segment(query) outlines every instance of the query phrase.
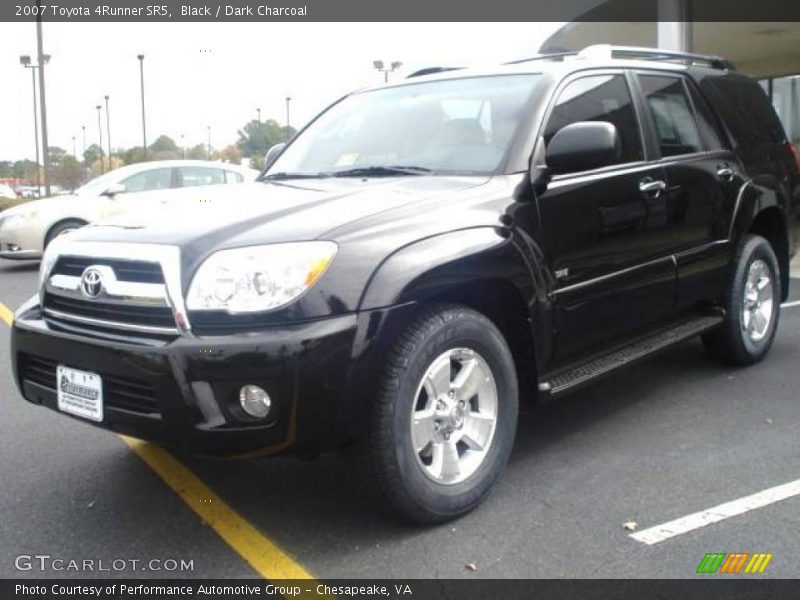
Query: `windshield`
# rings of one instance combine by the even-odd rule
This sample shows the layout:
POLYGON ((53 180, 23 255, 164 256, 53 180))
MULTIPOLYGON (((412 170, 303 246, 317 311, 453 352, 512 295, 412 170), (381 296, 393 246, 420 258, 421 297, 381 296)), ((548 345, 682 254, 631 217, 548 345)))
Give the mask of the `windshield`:
POLYGON ((440 174, 486 174, 496 172, 503 159, 540 75, 525 74, 468 78, 411 84, 353 94, 332 107, 315 121, 292 143, 269 169, 267 178, 363 175, 440 174))

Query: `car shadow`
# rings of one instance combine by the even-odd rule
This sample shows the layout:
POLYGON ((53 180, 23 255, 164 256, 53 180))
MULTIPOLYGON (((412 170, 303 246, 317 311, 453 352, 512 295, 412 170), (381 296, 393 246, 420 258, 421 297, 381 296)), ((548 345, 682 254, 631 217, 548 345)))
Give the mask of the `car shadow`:
POLYGON ((6 272, 7 273, 20 273, 37 271, 39 269, 40 261, 24 261, 14 262, 2 259, 0 259, 0 273, 6 272))
POLYGON ((315 553, 333 556, 337 553, 360 548, 369 548, 400 541, 404 543, 454 527, 466 527, 484 511, 502 510, 504 480, 529 480, 539 455, 551 445, 586 428, 594 426, 648 399, 673 384, 676 377, 702 379, 712 373, 720 374, 720 366, 707 358, 698 340, 681 345, 660 355, 657 361, 647 361, 615 374, 562 400, 542 405, 520 417, 516 446, 498 489, 486 506, 454 523, 433 527, 420 527, 407 524, 384 514, 369 495, 362 493, 369 482, 359 481, 348 453, 329 454, 312 461, 283 457, 251 461, 230 461, 194 458, 181 456, 181 460, 227 501, 270 536, 296 550, 297 546, 313 545, 315 553))

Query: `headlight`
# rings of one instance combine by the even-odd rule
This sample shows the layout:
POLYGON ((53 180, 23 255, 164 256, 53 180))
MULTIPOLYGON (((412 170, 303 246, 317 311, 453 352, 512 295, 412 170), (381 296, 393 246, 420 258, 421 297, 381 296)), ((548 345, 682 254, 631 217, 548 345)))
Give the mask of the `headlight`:
POLYGON ((17 226, 27 222, 33 217, 35 213, 27 214, 29 213, 16 213, 11 215, 4 218, 3 223, 5 227, 17 226))
POLYGON ((223 310, 233 314, 272 310, 289 304, 314 284, 328 267, 336 254, 337 246, 331 242, 315 241, 313 242, 289 243, 249 247, 218 251, 206 259, 194 275, 186 301, 188 310, 223 310))

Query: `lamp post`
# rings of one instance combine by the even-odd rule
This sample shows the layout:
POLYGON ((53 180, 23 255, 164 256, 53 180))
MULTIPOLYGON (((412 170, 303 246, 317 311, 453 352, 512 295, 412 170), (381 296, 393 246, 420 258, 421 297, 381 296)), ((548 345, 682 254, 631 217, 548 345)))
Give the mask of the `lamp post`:
POLYGON ((184 143, 184 135, 182 132, 180 135, 180 142, 182 153, 182 157, 185 161, 186 157, 186 149, 184 143))
POLYGON ((290 132, 289 134, 290 128, 290 103, 292 99, 291 97, 287 97, 285 98, 286 104, 286 121, 287 137, 287 141, 290 136, 290 132))
POLYGON ((87 126, 83 125, 81 126, 82 130, 82 143, 84 159, 85 161, 86 145, 86 127, 87 126))
POLYGON ((257 114, 257 119, 260 125, 261 121, 261 108, 256 108, 257 114))
POLYGON ((73 152, 73 156, 77 161, 76 144, 76 136, 73 135, 72 138, 73 152))
POLYGON ((140 65, 140 79, 141 101, 142 123, 143 147, 143 159, 147 161, 146 125, 145 114, 145 104, 144 83, 143 66, 144 54, 137 55, 140 65))
POLYGON ((36 70, 38 66, 31 64, 31 57, 27 55, 22 55, 19 60, 21 65, 25 68, 31 69, 32 78, 33 100, 34 127, 35 139, 36 174, 37 180, 37 193, 39 193, 41 185, 39 143, 38 120, 37 111, 36 84, 36 70))
POLYGON ((45 54, 43 50, 42 21, 42 16, 44 12, 41 5, 41 0, 36 0, 37 14, 36 22, 37 38, 37 50, 39 73, 39 97, 41 116, 44 184, 46 197, 50 195, 48 144, 45 79, 45 65, 49 62, 50 56, 45 54))
POLYGON ((211 158, 211 128, 209 124, 207 127, 207 158, 210 162, 211 158))
POLYGON ((398 61, 392 61, 387 68, 382 60, 374 60, 373 63, 374 68, 380 72, 384 73, 384 79, 385 83, 388 83, 390 73, 398 69, 402 66, 402 62, 398 61))
POLYGON ((104 95, 105 102, 106 116, 107 126, 106 130, 107 134, 108 158, 108 169, 109 171, 113 170, 112 162, 111 141, 110 126, 109 103, 109 95, 104 95))
POLYGON ((101 105, 96 105, 97 115, 97 120, 99 137, 100 159, 99 158, 100 166, 100 171, 102 175, 104 172, 103 147, 102 129, 101 122, 101 105))

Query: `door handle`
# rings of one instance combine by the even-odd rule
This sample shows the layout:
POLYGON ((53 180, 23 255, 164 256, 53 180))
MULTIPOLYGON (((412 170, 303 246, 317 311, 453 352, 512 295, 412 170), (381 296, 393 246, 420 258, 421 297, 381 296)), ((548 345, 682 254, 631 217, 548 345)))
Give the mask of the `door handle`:
POLYGON ((648 194, 653 194, 657 197, 661 192, 665 190, 667 186, 665 182, 660 180, 653 180, 648 178, 640 181, 639 185, 639 189, 641 193, 648 194))
POLYGON ((729 180, 733 178, 734 174, 734 170, 727 166, 723 165, 718 167, 717 176, 721 179, 725 180, 729 180))

